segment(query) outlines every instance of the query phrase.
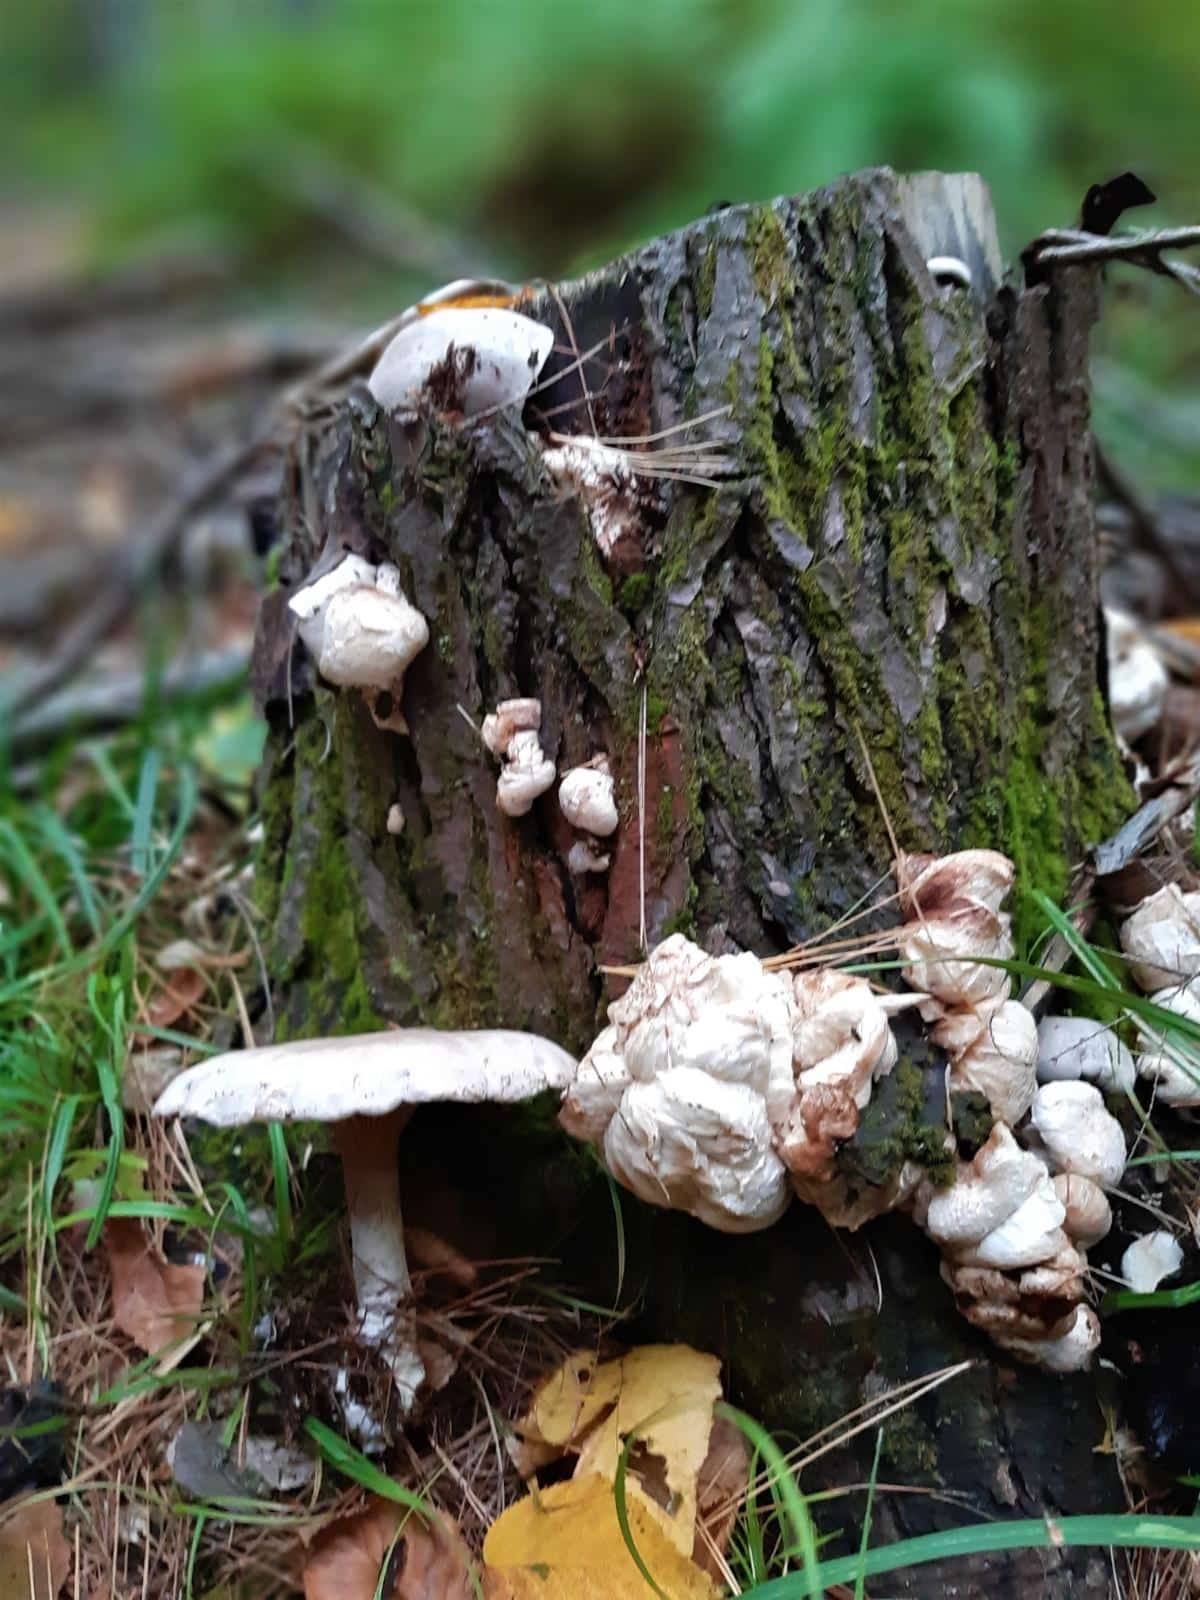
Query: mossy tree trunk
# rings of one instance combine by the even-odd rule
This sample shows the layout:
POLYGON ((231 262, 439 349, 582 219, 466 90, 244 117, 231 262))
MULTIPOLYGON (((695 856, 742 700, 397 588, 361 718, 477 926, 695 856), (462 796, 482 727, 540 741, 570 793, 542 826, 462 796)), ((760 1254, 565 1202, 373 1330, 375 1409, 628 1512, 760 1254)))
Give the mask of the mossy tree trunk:
MULTIPOLYGON (((1015 855, 1022 885, 1061 891, 1082 848, 1119 820, 1126 798, 1101 696, 1086 362, 1097 284, 1080 269, 1028 290, 1003 287, 986 194, 977 180, 878 171, 796 199, 726 208, 578 283, 531 295, 522 309, 556 328, 551 378, 525 409, 464 428, 433 417, 401 426, 359 394, 317 441, 315 475, 288 502, 284 585, 264 606, 257 668, 272 731, 264 794, 263 889, 280 1035, 418 1023, 529 1027, 582 1052, 614 993, 600 968, 639 959, 642 833, 648 940, 681 928, 709 948, 776 953, 846 913, 886 872, 891 851, 863 748, 902 846, 996 845, 1015 855), (406 737, 378 730, 361 700, 317 685, 285 627, 284 597, 329 545, 395 561, 433 636, 405 679, 406 737), (638 436, 715 412, 700 429, 738 468, 722 485, 652 484, 626 537, 602 557, 582 503, 542 466, 539 430, 638 436), (550 792, 520 821, 497 813, 495 766, 469 722, 516 695, 540 697, 542 745, 561 771, 605 751, 615 774, 622 818, 608 875, 573 879, 565 864, 572 837, 550 792), (935 253, 966 260, 974 289, 937 286, 925 266, 935 253), (637 809, 638 728, 647 719, 644 816, 637 809), (589 353, 584 399, 572 350, 589 353), (393 803, 405 814, 399 837, 385 827, 393 803)), ((957 1319, 928 1243, 903 1219, 888 1219, 843 1242, 799 1204, 768 1234, 732 1240, 626 1202, 631 1289, 643 1292, 640 1332, 701 1342, 728 1360, 732 1395, 777 1428, 804 1435, 879 1388, 969 1353, 979 1365, 887 1430, 883 1475, 965 1492, 981 1515, 1096 1510, 1118 1503, 1091 1378, 1053 1379, 1001 1361, 957 1319)), ((475 1141, 470 1184, 506 1184, 495 1241, 561 1248, 581 1284, 612 1294, 610 1202, 549 1124, 432 1117, 429 1135, 475 1141)), ((960 1593, 1104 1593, 1105 1562, 1037 1554, 992 1559, 958 1578, 960 1593)), ((876 1536, 934 1527, 958 1516, 926 1497, 881 1497, 876 1536)), ((860 1476, 872 1437, 813 1468, 806 1485, 860 1476)), ((835 1520, 854 1529, 862 1501, 849 1500, 835 1520)), ((924 1575, 911 1592, 942 1592, 924 1575)))

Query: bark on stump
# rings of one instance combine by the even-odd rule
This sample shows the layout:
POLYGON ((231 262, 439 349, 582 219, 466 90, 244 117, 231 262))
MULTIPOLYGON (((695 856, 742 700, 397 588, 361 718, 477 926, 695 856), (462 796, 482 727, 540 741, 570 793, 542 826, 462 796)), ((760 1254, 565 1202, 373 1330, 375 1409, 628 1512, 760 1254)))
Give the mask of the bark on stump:
MULTIPOLYGON (((1003 286, 989 202, 979 179, 873 171, 799 198, 726 208, 578 282, 530 295, 522 309, 556 329, 552 377, 525 409, 462 428, 432 415, 412 426, 387 421, 361 391, 296 457, 280 589, 264 603, 256 667, 272 730, 265 783, 262 883, 280 1036, 419 1023, 533 1028, 582 1053, 619 988, 598 969, 639 959, 638 728, 645 704, 645 925, 650 944, 681 928, 708 948, 777 953, 847 912, 888 870, 889 842, 861 750, 864 743, 901 846, 998 845, 1016 857, 1022 885, 1061 891, 1081 850, 1119 821, 1127 801, 1101 695, 1087 362, 1097 278, 1077 268, 1030 289, 1003 286), (330 545, 395 562, 432 635, 404 682, 409 738, 378 730, 361 699, 322 687, 289 639, 284 599, 330 545), (538 429, 636 437, 723 408, 703 429, 739 467, 721 487, 652 483, 630 533, 604 558, 581 500, 541 465, 538 429), (551 792, 517 822, 496 811, 496 767, 467 720, 519 694, 542 699, 542 743, 561 771, 607 751, 623 816, 608 875, 572 879, 565 862, 573 838, 551 792), (925 262, 940 253, 969 263, 974 289, 937 286, 925 262), (398 838, 385 825, 396 801, 406 821, 398 838)), ((727 1360, 731 1396, 775 1428, 803 1437, 889 1384, 970 1354, 978 1366, 887 1427, 881 1477, 966 1492, 977 1515, 1110 1510, 1121 1505, 1093 1377, 1053 1378, 1005 1361, 957 1317, 928 1241, 897 1216, 842 1240, 799 1203, 767 1234, 732 1239, 625 1198, 629 1295, 642 1294, 636 1334, 694 1341, 727 1360)), ((611 1297, 615 1254, 608 1192, 547 1116, 428 1115, 428 1167, 463 1174, 489 1245, 561 1252, 585 1291, 611 1297)), ((1103 1554, 1032 1552, 955 1564, 957 1594, 1100 1595, 1109 1587, 1103 1554)), ((872 1537, 892 1538, 962 1520, 927 1496, 879 1496, 872 1537)), ((941 1070, 927 1062, 898 1130, 901 1144, 937 1115, 941 1070)), ((809 1469, 805 1487, 864 1477, 874 1434, 809 1469)), ((941 1593, 943 1577, 930 1568, 888 1582, 889 1592, 941 1593)), ((860 1500, 831 1518, 857 1536, 860 1500)))

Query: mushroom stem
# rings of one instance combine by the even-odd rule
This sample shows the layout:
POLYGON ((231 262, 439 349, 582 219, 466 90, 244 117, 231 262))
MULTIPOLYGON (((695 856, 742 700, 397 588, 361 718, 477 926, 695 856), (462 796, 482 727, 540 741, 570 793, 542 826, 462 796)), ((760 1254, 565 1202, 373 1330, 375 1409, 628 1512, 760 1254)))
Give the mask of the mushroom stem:
POLYGON ((426 1372, 417 1346, 415 1312, 404 1244, 397 1162, 397 1140, 412 1110, 404 1106, 385 1116, 354 1116, 334 1126, 334 1139, 342 1163, 350 1222, 360 1339, 384 1355, 394 1375, 403 1412, 410 1411, 426 1372))

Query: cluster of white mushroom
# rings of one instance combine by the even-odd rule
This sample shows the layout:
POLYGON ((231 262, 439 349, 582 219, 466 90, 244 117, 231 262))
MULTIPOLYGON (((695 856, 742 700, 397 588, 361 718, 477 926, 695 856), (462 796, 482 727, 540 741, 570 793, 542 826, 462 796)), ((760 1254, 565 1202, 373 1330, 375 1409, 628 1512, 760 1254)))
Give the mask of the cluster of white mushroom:
POLYGON ((541 702, 535 698, 517 698, 501 702, 495 711, 485 718, 482 729, 483 741, 489 751, 501 760, 502 766, 497 785, 497 807, 505 815, 515 818, 527 814, 535 801, 553 785, 556 775, 555 763, 545 756, 540 740, 541 702))
POLYGON ((375 565, 351 553, 328 571, 305 584, 289 601, 289 608, 297 620, 297 630, 323 678, 339 687, 357 689, 372 697, 387 691, 398 704, 405 671, 429 640, 427 619, 403 596, 399 570, 390 563, 375 565))
POLYGON ((568 855, 568 867, 574 874, 601 873, 609 869, 611 857, 602 844, 618 830, 619 814, 615 797, 615 786, 607 757, 601 754, 582 766, 571 769, 563 776, 558 795, 560 808, 565 818, 581 835, 572 846, 568 855))
POLYGON ((751 953, 712 957, 678 933, 659 945, 639 968, 627 992, 609 1007, 609 1021, 582 1062, 564 1101, 562 1123, 573 1135, 601 1147, 608 1167, 620 1181, 649 1203, 689 1212, 722 1232, 747 1232, 767 1227, 780 1217, 796 1187, 820 1204, 838 1142, 853 1135, 876 1080, 893 1067, 897 1052, 884 1008, 863 979, 832 972, 793 976, 769 969, 751 953))
POLYGON ((976 1090, 986 1098, 995 1117, 1012 1125, 1029 1110, 1036 1086, 1037 1032, 1031 1013, 1011 996, 1011 981, 1005 969, 987 962, 1014 956, 1010 918, 1002 908, 1013 883, 1014 864, 999 852, 979 849, 941 856, 901 854, 893 865, 906 921, 898 935, 906 982, 928 996, 920 1009, 935 1043, 946 1052, 951 1064, 949 1081, 951 1090, 976 1090))

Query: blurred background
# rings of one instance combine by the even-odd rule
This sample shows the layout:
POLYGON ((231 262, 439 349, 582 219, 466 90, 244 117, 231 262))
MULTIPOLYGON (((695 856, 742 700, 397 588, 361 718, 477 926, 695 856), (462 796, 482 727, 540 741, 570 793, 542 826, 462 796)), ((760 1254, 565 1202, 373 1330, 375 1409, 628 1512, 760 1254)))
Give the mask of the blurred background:
MULTIPOLYGON (((595 0, 588 4, 499 0, 44 0, 22 7, 9 0, 0 68, 0 101, 10 116, 0 155, 0 559, 0 627, 17 670, 41 653, 115 550, 176 490, 187 467, 255 424, 279 386, 434 285, 461 274, 568 275, 721 202, 802 190, 866 165, 979 169, 991 185, 1009 258, 1043 227, 1073 223, 1088 185, 1131 167, 1155 189, 1160 203, 1125 219, 1134 226, 1200 221, 1200 8, 1185 0, 992 0, 595 0)), ((1119 267, 1111 273, 1095 361, 1097 433, 1131 492, 1156 514, 1187 521, 1200 480, 1200 320, 1195 299, 1165 279, 1119 267)), ((196 517, 179 549, 191 591, 269 549, 273 480, 266 469, 196 517)), ((245 646, 258 570, 193 640, 207 658, 245 646)))

